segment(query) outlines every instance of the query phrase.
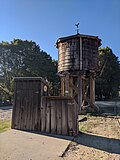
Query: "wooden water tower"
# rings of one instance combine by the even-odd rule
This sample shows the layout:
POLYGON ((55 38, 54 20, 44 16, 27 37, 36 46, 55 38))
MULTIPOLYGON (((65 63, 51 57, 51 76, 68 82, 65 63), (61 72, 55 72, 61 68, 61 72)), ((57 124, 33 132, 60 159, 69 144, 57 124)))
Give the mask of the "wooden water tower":
POLYGON ((66 37, 59 38, 56 43, 56 47, 58 48, 58 74, 60 78, 61 82, 61 96, 68 96, 73 97, 76 101, 78 105, 79 110, 80 112, 87 103, 92 107, 94 108, 95 98, 95 77, 97 68, 98 58, 98 47, 100 46, 100 42, 101 40, 97 37, 99 36, 94 36, 79 34, 78 32, 78 34, 66 37))

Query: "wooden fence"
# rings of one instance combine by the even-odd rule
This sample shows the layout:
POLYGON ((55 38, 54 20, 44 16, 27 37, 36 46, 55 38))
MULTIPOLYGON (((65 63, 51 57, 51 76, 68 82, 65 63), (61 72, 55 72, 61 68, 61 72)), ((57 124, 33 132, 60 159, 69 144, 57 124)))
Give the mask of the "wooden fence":
POLYGON ((75 102, 72 98, 60 97, 44 97, 42 98, 41 113, 41 131, 51 133, 66 135, 76 135, 77 133, 77 106, 75 102))
POLYGON ((64 97, 46 97, 42 96, 40 90, 39 92, 37 91, 41 89, 41 85, 40 81, 34 81, 34 83, 30 80, 28 86, 28 82, 26 80, 22 81, 23 82, 17 80, 15 83, 15 92, 14 94, 15 98, 12 119, 12 128, 17 129, 31 131, 37 131, 51 133, 65 135, 76 135, 78 130, 77 117, 77 107, 76 103, 72 98, 64 97))

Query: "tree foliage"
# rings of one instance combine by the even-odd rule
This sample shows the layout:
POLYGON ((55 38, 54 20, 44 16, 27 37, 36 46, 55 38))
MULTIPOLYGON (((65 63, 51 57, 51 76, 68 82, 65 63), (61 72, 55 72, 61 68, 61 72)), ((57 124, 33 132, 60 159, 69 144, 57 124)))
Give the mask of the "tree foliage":
POLYGON ((108 99, 113 98, 116 96, 117 96, 120 84, 120 64, 118 60, 118 56, 117 58, 115 55, 109 47, 105 47, 107 48, 100 48, 99 51, 99 70, 101 69, 100 73, 96 81, 96 94, 98 98, 98 99, 102 100, 104 96, 104 99, 108 99))
POLYGON ((14 40, 9 43, 10 42, 4 42, 4 41, 0 43, 0 83, 0 90, 5 93, 9 96, 9 100, 11 98, 13 91, 13 77, 36 77, 41 76, 39 77, 47 78, 52 84, 57 83, 57 79, 56 75, 57 69, 57 62, 53 60, 52 59, 47 53, 40 49, 39 45, 36 45, 36 43, 32 41, 29 41, 25 40, 25 41, 18 39, 14 39, 14 40))
MULTIPOLYGON (((7 99, 11 100, 13 93, 13 77, 42 77, 48 80, 51 84, 52 88, 55 92, 52 94, 56 95, 59 89, 59 83, 58 79, 56 75, 57 71, 57 61, 53 60, 52 59, 47 53, 40 49, 39 45, 32 41, 23 40, 17 39, 12 40, 14 41, 8 42, 2 41, 0 44, 0 92, 1 96, 0 97, 5 97, 5 99, 7 99)), ((99 75, 96 80, 96 94, 99 100, 103 98, 107 99, 112 98, 116 96, 118 92, 120 84, 120 64, 117 57, 115 55, 109 47, 105 47, 107 48, 100 48, 99 51, 99 63, 98 67, 101 73, 99 75)))

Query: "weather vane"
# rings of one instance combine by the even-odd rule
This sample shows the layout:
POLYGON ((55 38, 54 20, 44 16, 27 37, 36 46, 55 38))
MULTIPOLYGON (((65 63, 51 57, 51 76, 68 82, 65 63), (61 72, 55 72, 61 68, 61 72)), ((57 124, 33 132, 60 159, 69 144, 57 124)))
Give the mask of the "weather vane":
POLYGON ((75 25, 77 29, 76 30, 78 35, 79 33, 79 23, 75 24, 75 25))

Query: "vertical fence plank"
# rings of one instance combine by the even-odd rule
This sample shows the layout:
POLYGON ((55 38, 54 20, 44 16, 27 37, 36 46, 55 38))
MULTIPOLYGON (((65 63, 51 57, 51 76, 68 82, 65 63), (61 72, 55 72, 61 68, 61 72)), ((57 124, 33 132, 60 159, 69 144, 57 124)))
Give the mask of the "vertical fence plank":
POLYGON ((54 100, 51 100, 51 133, 54 133, 55 135, 56 131, 56 124, 57 126, 56 119, 56 104, 54 100))
POLYGON ((21 94, 20 98, 21 102, 20 107, 21 107, 20 112, 20 128, 18 129, 24 129, 24 120, 26 115, 24 109, 25 97, 24 93, 25 95, 25 90, 22 90, 21 88, 21 94))
POLYGON ((37 98, 38 103, 37 116, 38 116, 37 120, 38 126, 38 131, 41 131, 41 102, 42 104, 41 99, 41 83, 37 84, 39 85, 38 89, 39 88, 38 100, 37 98))
POLYGON ((26 129, 29 130, 30 130, 30 126, 29 122, 30 118, 30 100, 29 95, 30 97, 30 91, 28 89, 26 96, 26 111, 27 109, 26 114, 26 129))
POLYGON ((68 132, 70 133, 67 133, 71 136, 74 134, 75 130, 75 117, 74 106, 72 105, 74 105, 72 101, 69 100, 67 106, 68 104, 68 132))
POLYGON ((75 102, 75 101, 72 100, 72 114, 73 112, 72 119, 72 123, 73 121, 72 125, 74 126, 72 126, 73 130, 73 135, 76 135, 77 133, 77 106, 75 102))
POLYGON ((33 115, 34 114, 33 120, 33 124, 34 126, 33 130, 37 131, 41 131, 41 92, 40 94, 41 87, 41 83, 39 81, 35 82, 37 81, 33 81, 33 84, 31 86, 32 89, 34 94, 33 100, 34 104, 33 102, 34 108, 33 107, 34 111, 33 115))
POLYGON ((62 135, 68 135, 68 113, 67 100, 63 101, 62 102, 62 135))
POLYGON ((35 89, 35 95, 34 102, 35 100, 34 104, 35 102, 35 107, 34 105, 35 109, 34 122, 34 130, 37 131, 38 131, 38 111, 39 103, 38 105, 39 92, 38 93, 35 89))
POLYGON ((17 107, 16 109, 17 97, 17 84, 18 83, 14 82, 14 103, 13 107, 12 120, 11 128, 15 128, 16 124, 15 125, 16 121, 16 115, 17 107))
POLYGON ((29 115, 30 113, 29 120, 28 124, 29 122, 29 129, 31 132, 32 128, 32 121, 33 107, 33 103, 32 99, 33 95, 30 89, 29 93, 30 97, 29 104, 30 108, 29 106, 29 115))
POLYGON ((22 109, 21 104, 22 90, 19 90, 19 94, 20 92, 18 99, 19 97, 18 105, 19 103, 18 110, 18 116, 17 114, 18 118, 17 116, 18 120, 17 123, 18 121, 17 129, 22 129, 20 128, 21 124, 21 113, 22 109))
POLYGON ((44 132, 45 132, 46 128, 46 110, 47 100, 44 96, 42 99, 41 108, 41 131, 44 132))
POLYGON ((77 126, 78 126, 77 122, 78 110, 77 105, 74 100, 71 100, 68 104, 68 123, 69 135, 76 135, 78 130, 76 129, 78 129, 77 126))
POLYGON ((36 105, 36 95, 35 90, 31 91, 33 92, 32 103, 33 103, 32 106, 32 111, 33 109, 32 116, 32 129, 34 132, 35 128, 35 119, 36 113, 35 115, 36 105))
POLYGON ((27 115, 28 117, 27 110, 27 101, 28 97, 27 92, 25 92, 25 96, 24 109, 24 130, 26 130, 27 120, 27 115))
POLYGON ((55 106, 57 110, 57 118, 56 116, 57 120, 57 126, 56 124, 57 128, 57 134, 61 134, 62 132, 62 100, 56 100, 56 106, 55 106))
POLYGON ((51 119, 51 108, 50 110, 51 106, 51 102, 48 98, 47 100, 46 109, 46 132, 50 133, 51 129, 51 121, 50 123, 51 119))
POLYGON ((28 112, 29 116, 28 123, 28 130, 31 130, 31 126, 32 116, 31 115, 32 111, 32 107, 31 98, 30 97, 32 97, 31 91, 29 90, 29 107, 28 112))

